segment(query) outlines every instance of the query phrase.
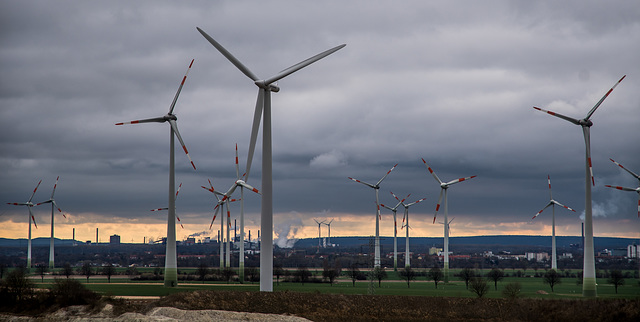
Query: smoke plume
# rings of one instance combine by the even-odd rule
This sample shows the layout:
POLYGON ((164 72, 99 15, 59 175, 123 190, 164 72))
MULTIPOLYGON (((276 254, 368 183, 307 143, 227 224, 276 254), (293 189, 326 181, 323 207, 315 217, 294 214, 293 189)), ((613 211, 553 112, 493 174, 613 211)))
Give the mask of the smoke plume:
POLYGON ((286 215, 281 215, 279 219, 280 223, 274 225, 274 233, 277 237, 274 241, 276 245, 282 248, 292 248, 297 240, 299 239, 294 237, 297 232, 302 226, 302 222, 301 215, 294 211, 293 211, 286 215))

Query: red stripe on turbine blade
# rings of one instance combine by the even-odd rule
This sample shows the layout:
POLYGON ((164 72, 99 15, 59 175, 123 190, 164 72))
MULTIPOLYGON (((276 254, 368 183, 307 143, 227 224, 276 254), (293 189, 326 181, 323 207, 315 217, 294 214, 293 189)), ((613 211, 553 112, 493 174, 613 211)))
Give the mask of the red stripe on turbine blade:
POLYGON ((194 59, 192 59, 191 64, 190 62, 189 68, 191 68, 194 62, 194 59))
POLYGON ((181 81, 181 85, 185 85, 184 84, 186 80, 187 76, 185 75, 183 78, 182 83, 181 81))
POLYGON ((130 124, 137 124, 141 121, 137 120, 135 121, 131 121, 130 124))
POLYGON ((440 208, 440 204, 437 204, 436 211, 436 213, 439 209, 440 208))
POLYGON ((114 125, 124 125, 124 123, 117 123, 114 125))
POLYGON ((195 171, 196 167, 194 163, 192 162, 194 161, 191 161, 192 166, 194 169, 195 171))

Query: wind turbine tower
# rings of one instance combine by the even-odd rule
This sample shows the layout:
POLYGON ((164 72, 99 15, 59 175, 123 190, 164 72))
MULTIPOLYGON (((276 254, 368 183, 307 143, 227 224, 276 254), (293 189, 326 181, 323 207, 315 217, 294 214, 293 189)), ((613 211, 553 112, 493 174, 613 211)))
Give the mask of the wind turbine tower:
POLYGON ((318 226, 318 249, 317 251, 318 253, 321 246, 321 225, 326 223, 323 221, 319 222, 318 220, 314 219, 318 226))
POLYGON ((591 185, 596 185, 593 176, 590 148, 590 128, 593 124, 590 118, 596 110, 615 88, 626 76, 625 74, 596 104, 587 114, 585 118, 581 119, 572 118, 561 114, 535 107, 535 109, 570 122, 576 125, 581 126, 585 142, 585 217, 584 221, 585 225, 584 259, 583 270, 583 288, 582 295, 585 297, 597 297, 597 292, 595 270, 595 255, 593 241, 592 199, 591 190, 591 185))
POLYGON ((330 236, 331 236, 330 232, 331 231, 330 229, 332 221, 333 223, 333 218, 329 223, 325 223, 326 226, 327 224, 328 230, 328 241, 327 243, 331 246, 330 236))
POLYGON ((116 123, 116 125, 148 123, 163 123, 168 122, 170 125, 170 142, 169 165, 168 217, 167 222, 167 238, 165 264, 164 287, 177 287, 177 261, 176 238, 176 234, 175 191, 175 158, 174 137, 177 137, 194 170, 196 169, 195 165, 191 159, 187 149, 178 130, 177 123, 177 118, 173 113, 178 98, 194 60, 192 60, 182 80, 171 104, 168 113, 164 116, 153 118, 120 123, 116 123))
POLYGON ((553 199, 552 195, 551 190, 550 176, 548 176, 548 184, 549 188, 550 200, 548 204, 541 210, 533 216, 531 220, 533 220, 539 215, 547 208, 550 206, 552 207, 552 269, 557 270, 557 253, 556 249, 555 226, 555 204, 569 210, 575 212, 575 210, 560 203, 553 199))
POLYGON ((51 203, 51 230, 50 245, 49 268, 52 269, 54 268, 54 219, 55 209, 57 209, 64 217, 66 220, 66 216, 60 209, 54 199, 54 196, 57 185, 60 176, 58 176, 54 185, 53 190, 51 196, 49 200, 38 203, 36 206, 47 203, 51 203))
MULTIPOLYGON (((394 225, 394 271, 398 272, 397 271, 397 257, 398 253, 397 248, 397 209, 401 204, 403 202, 399 201, 394 207, 390 207, 386 205, 382 204, 380 205, 383 207, 392 211, 393 215, 394 225)), ((410 196, 408 195, 405 199, 401 200, 403 201, 410 196)))
MULTIPOLYGON (((429 167, 424 159, 422 159, 423 162, 435 179, 440 185, 441 189, 437 204, 435 213, 433 223, 435 223, 436 218, 442 199, 444 192, 444 222, 449 224, 448 217, 448 199, 447 195, 448 189, 451 185, 476 177, 475 175, 473 176, 461 178, 446 182, 441 181, 434 171, 429 167)), ((444 275, 444 282, 448 284, 449 278, 449 225, 445 223, 444 228, 444 267, 443 271, 444 275)))
POLYGON ((372 184, 365 182, 349 177, 349 179, 374 189, 375 191, 376 212, 375 223, 375 229, 374 254, 374 267, 380 267, 380 249, 379 226, 380 214, 379 191, 381 182, 393 171, 398 164, 395 164, 376 184, 372 184))
POLYGON ((227 50, 204 31, 198 28, 196 29, 224 56, 244 74, 251 79, 258 88, 258 95, 254 115, 246 171, 245 180, 248 181, 249 174, 261 119, 263 116, 262 173, 262 187, 263 193, 261 209, 261 223, 262 237, 260 255, 260 291, 273 292, 273 203, 272 180, 272 138, 271 115, 271 92, 278 92, 280 88, 275 83, 279 80, 343 48, 345 44, 332 48, 287 68, 267 79, 260 79, 227 50))
POLYGON ((22 206, 26 206, 28 210, 29 214, 28 222, 29 222, 28 235, 28 239, 27 262, 27 270, 29 273, 31 268, 32 252, 32 243, 31 236, 32 238, 31 225, 32 220, 37 230, 37 225, 31 209, 34 205, 32 202, 32 200, 38 188, 42 181, 41 179, 33 191, 31 196, 27 202, 19 203, 6 203, 10 205, 22 206))
POLYGON ((409 236, 409 229, 411 228, 409 224, 409 207, 418 203, 426 199, 427 198, 423 198, 418 200, 412 203, 406 204, 403 201, 407 199, 400 200, 396 195, 392 193, 392 194, 400 203, 405 209, 403 219, 403 224, 402 228, 406 227, 405 248, 405 268, 410 266, 410 259, 409 236), (406 218, 406 223, 404 222, 406 218))

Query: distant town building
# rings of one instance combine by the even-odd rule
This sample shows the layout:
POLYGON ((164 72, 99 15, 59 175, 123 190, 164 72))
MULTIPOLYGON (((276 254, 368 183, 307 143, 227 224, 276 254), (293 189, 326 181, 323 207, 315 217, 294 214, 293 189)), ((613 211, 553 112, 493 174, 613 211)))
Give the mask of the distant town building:
POLYGON ((185 243, 187 245, 194 245, 196 240, 195 237, 191 237, 187 238, 187 239, 185 243))
POLYGON ((115 234, 111 236, 110 237, 110 245, 119 245, 121 239, 119 235, 115 235, 115 234))
POLYGON ((443 248, 431 247, 429 250, 429 255, 436 255, 443 251, 443 248))
POLYGON ((639 258, 640 256, 640 246, 639 246, 635 244, 631 245, 628 245, 627 248, 627 257, 630 258, 639 258))
POLYGON ((539 261, 548 260, 549 258, 549 257, 548 253, 544 252, 540 253, 525 253, 526 259, 529 260, 534 260, 539 261))

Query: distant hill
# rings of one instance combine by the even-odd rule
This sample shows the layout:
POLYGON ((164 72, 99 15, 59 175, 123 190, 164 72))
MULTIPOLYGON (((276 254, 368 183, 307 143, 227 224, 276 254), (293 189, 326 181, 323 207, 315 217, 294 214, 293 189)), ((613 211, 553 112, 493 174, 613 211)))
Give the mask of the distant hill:
MULTIPOLYGON (((511 246, 536 246, 551 247, 551 236, 509 235, 494 235, 490 236, 450 237, 449 240, 450 245, 488 245, 511 246)), ((605 249, 626 248, 629 244, 639 243, 639 239, 628 238, 606 237, 594 237, 594 246, 598 249, 605 249)), ((346 247, 358 247, 362 245, 368 245, 370 236, 361 237, 331 237, 331 243, 346 247)), ((416 246, 433 246, 442 247, 443 243, 443 237, 410 237, 410 244, 416 246)), ((556 242, 558 247, 568 247, 572 244, 582 245, 582 236, 556 236, 556 242)), ((295 244, 295 248, 301 248, 318 246, 318 238, 307 238, 298 240, 295 244)), ((388 246, 393 245, 393 237, 381 236, 381 245, 388 246)), ((404 245, 404 237, 398 237, 398 243, 404 245)))
MULTIPOLYGON (((0 238, 0 247, 18 247, 22 246, 27 247, 28 239, 16 239, 0 238)), ((41 237, 37 238, 32 238, 32 247, 50 246, 50 238, 46 237, 41 237)), ((66 239, 62 239, 54 238, 56 246, 66 245, 73 246, 73 240, 66 239)), ((76 243, 81 243, 80 241, 76 241, 76 243)))

